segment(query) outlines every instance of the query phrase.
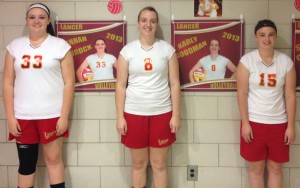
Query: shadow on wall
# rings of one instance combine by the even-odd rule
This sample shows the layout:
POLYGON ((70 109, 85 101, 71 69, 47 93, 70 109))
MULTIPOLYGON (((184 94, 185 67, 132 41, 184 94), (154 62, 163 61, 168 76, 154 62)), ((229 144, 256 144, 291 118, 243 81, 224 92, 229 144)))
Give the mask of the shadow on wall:
POLYGON ((162 30, 160 26, 159 26, 156 32, 157 39, 158 38, 164 40, 165 40, 164 37, 163 31, 162 30))

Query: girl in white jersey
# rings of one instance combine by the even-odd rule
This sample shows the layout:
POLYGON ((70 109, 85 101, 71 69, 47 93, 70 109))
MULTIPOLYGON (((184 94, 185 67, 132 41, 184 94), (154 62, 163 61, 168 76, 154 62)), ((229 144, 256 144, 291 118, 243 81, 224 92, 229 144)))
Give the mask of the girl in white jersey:
POLYGON ((68 118, 70 111, 73 97, 74 85, 74 76, 73 59, 70 50, 70 45, 63 40, 55 37, 50 18, 50 11, 44 4, 38 3, 30 5, 27 11, 26 18, 26 23, 29 28, 29 35, 15 39, 7 47, 3 78, 3 96, 9 132, 9 140, 16 139, 19 161, 18 187, 23 188, 29 188, 34 186, 35 173, 38 154, 38 144, 42 142, 43 154, 48 171, 49 182, 51 188, 64 188, 64 166, 62 160, 62 149, 63 137, 68 137, 68 118))
POLYGON ((217 15, 217 11, 219 8, 218 4, 213 0, 210 0, 211 2, 210 6, 211 10, 212 10, 210 14, 210 18, 215 18, 219 15, 217 15))
POLYGON ((132 160, 132 186, 135 188, 141 188, 146 186, 146 176, 148 161, 150 161, 153 172, 154 187, 167 188, 168 186, 167 160, 168 148, 175 140, 175 136, 180 124, 179 112, 180 98, 179 69, 175 49, 165 41, 156 38, 155 34, 158 28, 158 12, 152 7, 145 7, 140 12, 138 16, 138 27, 140 31, 140 38, 126 45, 121 51, 118 60, 118 67, 116 89, 117 131, 122 135, 122 143, 130 149, 132 160))
POLYGON ((95 80, 114 79, 113 71, 113 67, 117 69, 117 62, 116 58, 112 55, 107 53, 106 50, 106 44, 104 39, 100 38, 95 41, 95 42, 94 46, 97 51, 97 53, 88 56, 82 63, 77 70, 76 73, 78 81, 80 82, 84 81, 83 77, 82 76, 82 71, 88 67, 92 69, 94 76, 93 75, 93 80, 95 80))
POLYGON ((220 46, 220 41, 216 39, 212 39, 210 42, 209 51, 210 49, 210 54, 202 58, 190 69, 189 74, 189 79, 192 84, 198 80, 194 80, 194 75, 193 77, 194 72, 198 69, 202 69, 206 72, 206 76, 205 80, 213 80, 220 79, 224 79, 226 71, 226 67, 227 68, 232 72, 231 78, 234 79, 235 77, 236 66, 232 63, 232 61, 225 57, 219 54, 220 46))
POLYGON ((296 104, 295 87, 296 89, 295 69, 292 60, 286 55, 274 49, 275 42, 277 37, 277 29, 274 23, 270 20, 260 20, 255 27, 255 38, 259 48, 243 56, 240 61, 237 71, 237 87, 238 103, 241 116, 241 156, 248 161, 249 167, 248 176, 250 188, 263 188, 265 184, 264 181, 264 170, 267 169, 268 173, 268 188, 283 188, 282 164, 289 161, 289 147, 293 142, 295 138, 295 118, 296 104))
POLYGON ((199 7, 197 16, 204 17, 209 17, 212 10, 210 6, 210 4, 209 0, 199 0, 199 7))

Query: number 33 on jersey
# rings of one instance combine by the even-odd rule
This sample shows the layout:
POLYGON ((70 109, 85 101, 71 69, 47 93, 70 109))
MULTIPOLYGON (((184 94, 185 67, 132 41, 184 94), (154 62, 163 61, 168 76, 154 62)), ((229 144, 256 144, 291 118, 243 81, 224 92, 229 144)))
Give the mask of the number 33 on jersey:
POLYGON ((22 60, 23 58, 23 63, 21 64, 21 68, 25 69, 32 68, 38 69, 42 68, 42 56, 40 55, 36 55, 32 58, 34 63, 33 62, 31 66, 31 56, 29 55, 23 55, 22 60))

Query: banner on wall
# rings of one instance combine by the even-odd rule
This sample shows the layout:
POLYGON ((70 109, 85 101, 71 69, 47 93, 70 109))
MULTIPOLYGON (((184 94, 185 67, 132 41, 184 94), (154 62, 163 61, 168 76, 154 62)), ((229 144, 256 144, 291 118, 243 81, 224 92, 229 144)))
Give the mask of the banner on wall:
POLYGON ((296 76, 296 90, 299 91, 300 91, 300 19, 294 19, 292 23, 292 58, 295 64, 297 78, 296 76))
POLYGON ((184 91, 235 91, 236 89, 235 71, 240 59, 243 54, 244 38, 244 24, 243 20, 174 20, 171 24, 172 44, 176 50, 177 55, 180 67, 180 77, 181 89, 184 91))
POLYGON ((74 66, 76 79, 75 90, 79 92, 82 91, 94 92, 107 91, 114 91, 115 89, 117 66, 117 60, 119 53, 124 45, 126 44, 126 21, 57 21, 56 26, 56 30, 57 36, 66 40, 71 46, 71 51, 74 58, 74 66))

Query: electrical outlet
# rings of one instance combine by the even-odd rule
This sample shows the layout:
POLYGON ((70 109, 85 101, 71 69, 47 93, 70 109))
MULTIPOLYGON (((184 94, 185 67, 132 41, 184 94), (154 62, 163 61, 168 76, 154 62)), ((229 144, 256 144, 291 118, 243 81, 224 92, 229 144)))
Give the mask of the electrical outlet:
POLYGON ((187 181, 197 181, 198 179, 198 166, 194 165, 188 165, 187 168, 187 181))

